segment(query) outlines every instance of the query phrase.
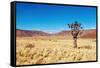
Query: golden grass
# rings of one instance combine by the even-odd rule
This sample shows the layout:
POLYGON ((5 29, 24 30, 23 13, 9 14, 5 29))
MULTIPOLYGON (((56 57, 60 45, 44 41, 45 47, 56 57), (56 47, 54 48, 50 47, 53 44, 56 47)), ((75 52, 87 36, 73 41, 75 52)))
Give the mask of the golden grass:
POLYGON ((35 64, 41 64, 56 63, 70 62, 74 62, 89 61, 95 61, 96 59, 96 44, 95 39, 78 39, 78 46, 77 48, 73 48, 73 40, 71 39, 64 38, 58 37, 60 38, 56 37, 50 37, 52 38, 46 37, 23 37, 21 38, 17 37, 16 46, 16 64, 19 65, 35 64))

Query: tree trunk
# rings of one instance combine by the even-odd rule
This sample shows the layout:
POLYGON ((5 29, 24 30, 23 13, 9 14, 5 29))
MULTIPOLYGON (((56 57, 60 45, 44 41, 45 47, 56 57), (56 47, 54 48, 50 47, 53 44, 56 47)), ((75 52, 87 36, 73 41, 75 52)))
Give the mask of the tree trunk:
POLYGON ((73 42, 74 48, 77 48, 77 38, 73 38, 73 42))

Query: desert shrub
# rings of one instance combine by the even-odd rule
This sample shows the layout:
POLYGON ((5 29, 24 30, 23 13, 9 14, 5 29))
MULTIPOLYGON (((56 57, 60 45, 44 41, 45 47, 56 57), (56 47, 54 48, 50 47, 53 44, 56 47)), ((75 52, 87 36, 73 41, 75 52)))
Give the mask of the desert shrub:
POLYGON ((34 48, 36 46, 33 44, 28 44, 24 47, 27 48, 34 48))

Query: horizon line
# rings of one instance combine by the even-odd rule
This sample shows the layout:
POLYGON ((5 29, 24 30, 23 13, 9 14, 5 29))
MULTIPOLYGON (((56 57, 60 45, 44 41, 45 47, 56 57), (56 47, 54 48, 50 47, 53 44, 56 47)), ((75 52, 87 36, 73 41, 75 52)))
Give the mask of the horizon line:
MULTIPOLYGON (((32 30, 26 29, 28 30, 24 29, 15 29, 18 30, 29 31, 40 31, 51 34, 60 32, 65 31, 70 31, 70 29, 68 30, 63 30, 55 32, 50 32, 42 30, 32 30)), ((90 29, 82 29, 85 30, 94 30, 95 29, 96 31, 96 28, 92 28, 90 29)))

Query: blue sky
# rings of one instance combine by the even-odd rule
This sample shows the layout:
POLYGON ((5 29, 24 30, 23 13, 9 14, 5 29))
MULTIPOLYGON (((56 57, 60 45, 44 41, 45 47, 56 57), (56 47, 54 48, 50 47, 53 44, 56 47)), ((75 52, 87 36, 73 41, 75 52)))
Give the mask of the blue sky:
POLYGON ((17 3, 16 6, 16 29, 29 30, 37 30, 46 32, 51 33, 59 32, 60 31, 64 30, 68 30, 68 28, 67 24, 70 23, 74 23, 72 22, 77 21, 83 25, 81 26, 85 29, 89 29, 97 27, 96 26, 96 8, 94 7, 86 7, 70 6, 65 6, 51 5, 35 4, 21 3, 17 3))

